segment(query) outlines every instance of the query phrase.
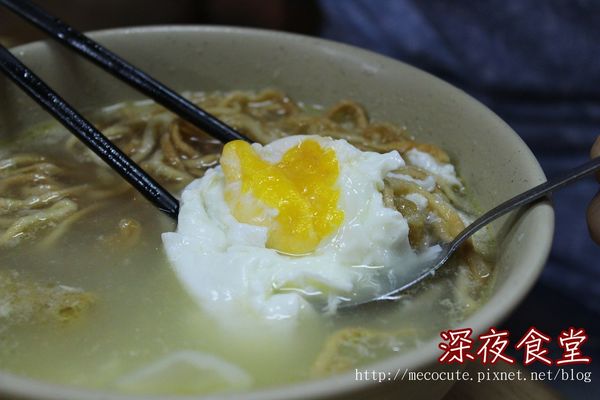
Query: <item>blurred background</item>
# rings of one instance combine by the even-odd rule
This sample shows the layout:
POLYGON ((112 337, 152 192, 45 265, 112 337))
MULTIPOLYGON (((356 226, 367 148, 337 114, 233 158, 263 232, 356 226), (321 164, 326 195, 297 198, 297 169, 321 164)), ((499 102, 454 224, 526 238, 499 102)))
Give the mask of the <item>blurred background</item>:
MULTIPOLYGON (((423 69, 461 88, 487 105, 514 128, 528 144, 550 178, 587 160, 592 143, 600 132, 600 2, 593 0, 524 0, 516 1, 494 0, 378 0, 302 0, 180 0, 165 2, 151 2, 144 0, 37 0, 47 10, 83 31, 123 26, 169 24, 220 24, 257 27, 295 32, 344 42, 385 54, 423 69)), ((600 249, 589 237, 585 220, 586 206, 600 187, 590 178, 555 194, 557 226, 552 254, 540 280, 532 292, 502 327, 511 331, 511 337, 516 341, 531 325, 554 338, 570 326, 585 328, 590 338, 583 348, 584 353, 600 361, 600 249)), ((0 8, 0 43, 11 46, 43 38, 43 34, 0 8)), ((599 363, 594 362, 581 370, 592 371, 592 383, 548 382, 566 398, 600 398, 599 363)), ((560 355, 559 348, 553 348, 551 353, 557 359, 560 355)), ((515 353, 518 360, 523 356, 515 353)))

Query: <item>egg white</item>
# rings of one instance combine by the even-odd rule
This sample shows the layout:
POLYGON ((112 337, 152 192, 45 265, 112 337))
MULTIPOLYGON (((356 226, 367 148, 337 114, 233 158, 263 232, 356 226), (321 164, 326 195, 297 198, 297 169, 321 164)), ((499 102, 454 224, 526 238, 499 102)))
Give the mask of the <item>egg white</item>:
POLYGON ((237 222, 224 198, 224 176, 220 166, 209 170, 203 177, 192 182, 183 191, 177 231, 162 234, 162 239, 170 262, 181 282, 202 308, 224 323, 240 317, 277 321, 296 321, 301 315, 313 313, 317 298, 332 313, 341 298, 367 297, 385 290, 393 281, 395 275, 418 264, 424 256, 416 254, 409 245, 407 220, 397 211, 384 206, 382 195, 383 179, 388 173, 404 165, 404 161, 396 151, 383 154, 361 151, 345 141, 311 135, 285 137, 264 146, 253 144, 254 148, 263 159, 271 163, 279 162, 286 151, 307 139, 316 140, 322 147, 334 149, 339 165, 339 177, 337 183, 340 190, 339 208, 344 211, 344 221, 336 232, 323 240, 312 254, 301 256, 288 256, 266 247, 267 228, 237 222))

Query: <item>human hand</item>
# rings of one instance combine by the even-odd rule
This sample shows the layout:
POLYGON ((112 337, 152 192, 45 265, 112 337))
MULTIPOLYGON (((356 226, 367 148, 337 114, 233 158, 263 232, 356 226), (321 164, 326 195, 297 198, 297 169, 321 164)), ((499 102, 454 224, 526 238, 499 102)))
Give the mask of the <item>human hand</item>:
MULTIPOLYGON (((600 193, 598 193, 592 201, 588 209, 587 217, 590 233, 593 240, 600 244, 600 193)), ((592 158, 600 157, 600 138, 599 136, 592 148, 591 154, 592 158)), ((600 182, 600 174, 598 174, 597 177, 600 182)))

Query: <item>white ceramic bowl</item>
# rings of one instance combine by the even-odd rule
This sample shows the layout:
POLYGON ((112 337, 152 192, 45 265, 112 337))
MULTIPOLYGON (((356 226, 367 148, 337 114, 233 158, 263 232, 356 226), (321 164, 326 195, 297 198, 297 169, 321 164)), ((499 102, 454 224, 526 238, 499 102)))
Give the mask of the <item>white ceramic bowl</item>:
MULTIPOLYGON (((328 105, 342 98, 353 98, 366 106, 372 117, 404 125, 421 140, 435 143, 447 150, 457 163, 460 172, 483 210, 546 179, 535 158, 521 139, 496 115, 465 93, 430 75, 400 62, 363 50, 333 42, 279 32, 219 27, 166 26, 109 30, 90 34, 93 38, 177 90, 258 89, 266 87, 280 88, 297 100, 328 105)), ((487 303, 462 324, 477 333, 496 325, 517 305, 535 282, 547 258, 552 240, 554 217, 549 203, 540 203, 526 211, 500 220, 494 225, 500 247, 493 293, 487 303)), ((74 105, 84 110, 142 96, 89 63, 55 43, 37 42, 12 49, 14 53, 74 105)), ((245 400, 340 398, 347 399, 384 398, 439 399, 453 382, 416 382, 400 381, 378 383, 355 380, 354 370, 334 377, 259 391, 229 395, 222 398, 245 400)), ((127 399, 131 397, 53 385, 0 372, 0 392, 9 398, 46 399, 127 399)), ((49 117, 6 79, 0 79, 0 137, 4 137, 49 117)), ((431 338, 430 342, 406 354, 392 357, 366 368, 380 371, 454 369, 437 363, 439 338, 431 338)))

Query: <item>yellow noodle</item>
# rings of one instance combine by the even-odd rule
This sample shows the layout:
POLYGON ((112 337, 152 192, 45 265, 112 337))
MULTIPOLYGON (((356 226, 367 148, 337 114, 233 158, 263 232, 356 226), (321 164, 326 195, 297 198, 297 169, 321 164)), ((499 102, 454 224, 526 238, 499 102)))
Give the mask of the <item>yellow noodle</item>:
POLYGON ((181 135, 180 126, 177 122, 171 125, 170 134, 170 138, 176 150, 186 158, 190 159, 199 157, 201 155, 193 147, 184 141, 181 135))
MULTIPOLYGON (((397 151, 403 155, 412 148, 427 153, 441 163, 450 163, 449 155, 435 145, 417 142, 403 127, 371 120, 363 107, 353 101, 343 100, 320 112, 314 112, 293 101, 280 90, 267 89, 257 93, 241 91, 226 93, 185 93, 186 97, 257 142, 265 144, 284 136, 298 134, 317 134, 345 140, 363 150, 382 152, 397 151)), ((206 170, 217 165, 222 145, 203 131, 154 104, 141 107, 131 104, 122 104, 98 115, 98 125, 109 138, 171 190, 178 190, 195 178, 203 176, 206 170)), ((77 206, 128 193, 131 188, 105 167, 104 163, 74 138, 70 136, 65 142, 66 149, 76 160, 97 163, 96 180, 89 185, 89 190, 68 193, 63 191, 87 181, 88 177, 78 176, 72 167, 36 154, 19 154, 0 161, 0 211, 3 227, 23 224, 23 218, 31 218, 37 212, 52 213, 50 209, 67 197, 77 206), (8 193, 8 189, 20 187, 20 192, 8 193)), ((464 196, 462 185, 454 185, 416 166, 407 165, 394 172, 419 181, 434 178, 436 185, 430 192, 416 183, 401 179, 388 179, 383 193, 386 206, 396 208, 406 217, 410 227, 409 236, 412 247, 421 248, 435 241, 449 241, 465 226, 457 210, 469 211, 469 204, 464 196), (419 194, 428 200, 427 212, 419 211, 414 203, 404 197, 410 194, 419 194), (427 217, 428 212, 437 217, 430 221, 427 217)), ((490 270, 471 246, 467 246, 462 259, 481 275, 490 270)), ((96 208, 79 207, 78 216, 55 218, 54 222, 65 232, 76 219, 91 216, 96 208)))
POLYGON ((159 150, 147 161, 142 164, 142 166, 155 174, 160 179, 165 180, 169 182, 188 183, 193 179, 191 175, 184 171, 181 171, 177 169, 165 164, 162 160, 163 158, 162 151, 159 150))
POLYGON ((450 240, 464 229, 464 225, 457 211, 437 194, 433 194, 419 187, 415 183, 399 179, 390 178, 389 181, 395 194, 400 195, 405 195, 415 193, 425 197, 428 201, 428 208, 440 218, 440 221, 434 223, 438 234, 442 240, 446 242, 450 240))
POLYGON ((0 198, 0 216, 18 211, 34 209, 40 208, 49 204, 51 204, 65 197, 76 194, 87 188, 87 185, 80 185, 61 190, 46 192, 38 196, 32 196, 22 200, 20 199, 0 198))
POLYGON ((161 136, 160 142, 160 146, 165 160, 168 164, 180 170, 182 169, 182 164, 177 151, 171 141, 171 136, 166 134, 161 136))
POLYGON ((31 182, 36 183, 45 182, 43 183, 48 183, 54 181, 49 176, 39 173, 33 172, 17 175, 12 175, 8 177, 3 178, 0 182, 0 193, 4 193, 8 191, 11 187, 19 187, 27 184, 31 182))
POLYGON ((49 176, 56 175, 66 172, 61 168, 51 163, 45 162, 37 162, 29 165, 14 169, 5 169, 4 171, 0 171, 0 177, 4 178, 13 176, 18 175, 35 173, 40 174, 48 175, 49 176))
POLYGON ((0 235, 0 247, 12 247, 28 237, 35 235, 37 232, 54 224, 77 210, 77 205, 72 201, 67 199, 63 199, 50 207, 22 217, 16 220, 5 232, 0 235))
POLYGON ((45 157, 35 154, 16 154, 9 158, 0 161, 0 171, 1 171, 26 165, 42 162, 45 160, 45 157))
POLYGON ((366 112, 361 106, 354 102, 346 100, 343 100, 338 103, 327 112, 326 117, 338 124, 356 129, 364 129, 368 123, 368 118, 366 112))

